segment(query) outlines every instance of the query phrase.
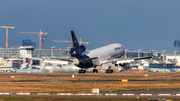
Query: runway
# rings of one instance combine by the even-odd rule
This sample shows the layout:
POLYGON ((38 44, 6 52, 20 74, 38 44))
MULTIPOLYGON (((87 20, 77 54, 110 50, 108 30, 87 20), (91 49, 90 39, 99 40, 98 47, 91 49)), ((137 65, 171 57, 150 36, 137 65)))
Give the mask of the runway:
MULTIPOLYGON (((124 91, 110 92, 112 93, 108 92, 100 92, 100 94, 98 95, 94 95, 90 93, 87 93, 90 95, 84 94, 78 94, 64 95, 52 94, 48 93, 44 93, 30 94, 29 92, 29 95, 23 94, 25 95, 20 95, 20 93, 12 94, 10 94, 4 95, 0 93, 0 97, 36 97, 53 98, 180 98, 180 89, 162 89, 158 90, 145 90, 129 91, 124 91)), ((68 94, 66 93, 65 93, 63 94, 68 94)))
POLYGON ((106 94, 113 94, 111 93, 116 94, 126 94, 124 93, 137 95, 142 94, 150 94, 154 95, 163 94, 168 94, 173 95, 180 94, 180 88, 178 89, 166 89, 152 90, 147 89, 149 90, 139 90, 135 91, 137 90, 133 91, 124 91, 110 92, 112 93, 108 92, 109 93, 105 92, 101 92, 101 93, 106 94))
MULTIPOLYGON (((20 77, 72 77, 72 75, 15 75, 13 76, 20 77)), ((108 76, 110 75, 106 76, 92 75, 86 76, 88 75, 78 75, 78 77, 146 77, 144 76, 108 76)), ((147 76, 150 77, 164 77, 166 76, 156 75, 154 76, 147 76)), ((180 76, 169 76, 172 77, 180 77, 180 76)), ((1 76, 5 76, 5 75, 0 75, 1 76)), ((6 77, 7 76, 9 75, 6 75, 6 77)))
MULTIPOLYGON (((122 82, 122 80, 0 80, 0 82, 122 82)), ((178 80, 176 79, 172 80, 128 80, 128 82, 137 82, 137 81, 142 82, 145 81, 143 82, 152 81, 180 81, 178 78, 178 80)))
POLYGON ((19 73, 15 74, 17 73, 10 74, 6 73, 8 74, 0 74, 0 78, 2 76, 8 76, 6 77, 11 76, 13 76, 11 75, 18 77, 72 77, 72 75, 80 77, 177 77, 175 78, 180 77, 180 75, 165 75, 167 74, 161 75, 150 75, 144 76, 146 75, 138 76, 134 75, 132 76, 126 75, 128 76, 119 76, 121 75, 117 76, 113 75, 113 72, 112 74, 108 74, 104 73, 103 75, 97 75, 92 73, 88 73, 91 75, 82 74, 74 73, 72 73, 68 75, 61 75, 60 73, 56 75, 43 74, 45 75, 38 73, 40 74, 33 73, 35 74, 26 74, 28 73, 24 74, 17 74, 19 73))
MULTIPOLYGON (((121 83, 122 81, 122 79, 128 77, 137 77, 135 78, 129 78, 127 84, 135 83, 146 83, 147 85, 147 81, 162 81, 161 84, 167 83, 165 82, 168 81, 180 81, 180 78, 176 78, 174 77, 179 77, 179 74, 178 74, 174 76, 169 74, 169 76, 167 76, 163 74, 162 75, 144 76, 147 74, 145 74, 138 76, 127 75, 127 76, 120 75, 104 74, 106 75, 92 74, 80 74, 72 73, 67 75, 61 74, 45 74, 41 75, 40 73, 38 74, 19 74, 13 73, 15 74, 10 74, 6 75, 0 74, 0 75, 2 78, 0 81, 1 82, 22 82, 21 84, 25 82, 32 82, 32 84, 34 84, 33 82, 38 82, 35 84, 47 84, 45 83, 39 83, 42 82, 70 82, 68 83, 77 82, 83 83, 86 82, 92 82, 93 87, 95 82, 100 82, 103 84, 109 82, 116 82, 118 85, 120 81, 121 83), (157 78, 149 78, 147 77, 159 77, 157 78), (72 78, 72 75, 74 75, 74 78, 72 78), (11 76, 14 76, 12 79, 11 76), (105 78, 100 78, 103 77, 105 78)), ((32 91, 30 91, 29 95, 21 95, 15 94, 1 95, 1 93, 0 92, 0 97, 36 97, 55 98, 138 98, 180 98, 180 89, 165 89, 161 90, 147 90, 127 91, 107 92, 100 92, 100 94, 101 95, 85 95, 87 94, 82 95, 78 94, 66 95, 57 95, 58 92, 54 90, 51 91, 49 90, 48 89, 49 93, 47 94, 32 94, 31 95, 32 91), (55 91, 55 95, 54 92, 52 95, 52 91, 55 91)), ((91 89, 86 92, 91 92, 91 89)), ((100 91, 101 91, 101 89, 103 89, 101 85, 100 91)), ((172 84, 170 83, 172 82, 168 83, 166 84, 172 84)), ((24 86, 21 85, 23 89, 24 86)), ((77 92, 82 92, 78 90, 77 92)), ((72 93, 76 93, 74 92, 72 91, 72 93)), ((62 90, 62 87, 58 87, 61 88, 62 90)), ((151 83, 154 84, 154 83, 155 82, 151 83)), ((36 90, 35 88, 34 92, 36 90)), ((6 90, 7 92, 9 91, 7 90, 6 90)), ((174 82, 177 83, 179 82, 174 82)), ((49 84, 51 83, 46 83, 49 84)), ((77 84, 79 83, 74 83, 77 84)), ((142 86, 137 86, 140 87, 142 86)), ((20 90, 23 91, 25 90, 20 90)), ((103 90, 106 91, 108 90, 103 90)))
POLYGON ((141 98, 173 98, 171 99, 176 98, 180 98, 180 96, 127 96, 117 95, 119 96, 110 95, 106 96, 108 95, 97 95, 99 96, 95 95, 97 96, 93 95, 81 95, 83 96, 77 95, 69 95, 71 96, 67 95, 0 95, 0 97, 34 97, 49 98, 138 98, 136 97, 141 98))

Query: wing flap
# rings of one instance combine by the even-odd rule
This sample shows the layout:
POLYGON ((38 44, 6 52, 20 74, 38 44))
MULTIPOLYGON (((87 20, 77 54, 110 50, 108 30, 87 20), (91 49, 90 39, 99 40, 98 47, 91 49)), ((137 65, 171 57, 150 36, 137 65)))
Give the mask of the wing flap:
POLYGON ((134 59, 119 59, 120 60, 116 61, 116 64, 125 63, 130 63, 134 62, 134 59))

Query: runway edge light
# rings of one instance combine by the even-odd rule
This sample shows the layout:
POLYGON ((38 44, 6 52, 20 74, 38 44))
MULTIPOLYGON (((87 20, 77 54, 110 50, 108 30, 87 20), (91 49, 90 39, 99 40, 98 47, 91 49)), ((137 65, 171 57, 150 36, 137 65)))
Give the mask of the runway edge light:
POLYGON ((49 71, 49 73, 53 73, 53 71, 49 71))

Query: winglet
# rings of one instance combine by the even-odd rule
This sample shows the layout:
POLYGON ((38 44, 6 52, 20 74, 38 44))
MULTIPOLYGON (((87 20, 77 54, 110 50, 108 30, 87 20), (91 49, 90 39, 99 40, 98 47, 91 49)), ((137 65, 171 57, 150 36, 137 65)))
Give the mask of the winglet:
POLYGON ((142 57, 134 58, 134 60, 146 59, 154 57, 153 56, 153 51, 151 51, 151 56, 146 57, 142 57))
POLYGON ((73 44, 73 48, 75 48, 79 47, 79 44, 75 34, 74 31, 71 31, 72 38, 73 44))

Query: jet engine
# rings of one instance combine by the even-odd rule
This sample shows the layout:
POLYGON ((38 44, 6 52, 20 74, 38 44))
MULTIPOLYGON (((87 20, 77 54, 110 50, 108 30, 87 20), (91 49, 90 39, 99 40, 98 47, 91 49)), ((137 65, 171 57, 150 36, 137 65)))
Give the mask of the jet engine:
POLYGON ((79 57, 86 49, 87 48, 83 45, 81 45, 77 48, 72 48, 70 51, 70 55, 73 57, 79 57))

